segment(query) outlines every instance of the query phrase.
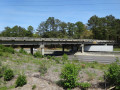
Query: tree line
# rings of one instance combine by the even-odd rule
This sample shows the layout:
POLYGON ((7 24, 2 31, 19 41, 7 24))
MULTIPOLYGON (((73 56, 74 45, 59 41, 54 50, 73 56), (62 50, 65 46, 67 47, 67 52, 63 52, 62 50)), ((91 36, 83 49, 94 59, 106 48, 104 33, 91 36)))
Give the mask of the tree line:
POLYGON ((53 18, 55 17, 50 17, 45 21, 44 21, 39 24, 37 29, 35 31, 34 28, 32 26, 28 26, 28 28, 26 29, 20 26, 15 26, 11 28, 9 27, 5 27, 5 28, 0 34, 0 36, 9 37, 33 37, 50 38, 65 38, 82 39, 94 39, 115 40, 120 37, 120 19, 116 19, 115 17, 111 15, 103 17, 99 17, 95 15, 89 19, 87 24, 86 25, 79 21, 75 23, 68 22, 64 22, 58 19, 53 18))

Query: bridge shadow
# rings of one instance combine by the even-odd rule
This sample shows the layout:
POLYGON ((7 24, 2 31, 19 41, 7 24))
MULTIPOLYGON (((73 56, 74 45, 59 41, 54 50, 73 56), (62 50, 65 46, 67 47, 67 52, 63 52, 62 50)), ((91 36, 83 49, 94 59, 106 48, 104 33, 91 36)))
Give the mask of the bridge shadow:
POLYGON ((46 54, 44 55, 56 56, 62 56, 64 54, 70 55, 74 55, 77 51, 63 51, 65 52, 61 51, 55 51, 51 54, 46 54))

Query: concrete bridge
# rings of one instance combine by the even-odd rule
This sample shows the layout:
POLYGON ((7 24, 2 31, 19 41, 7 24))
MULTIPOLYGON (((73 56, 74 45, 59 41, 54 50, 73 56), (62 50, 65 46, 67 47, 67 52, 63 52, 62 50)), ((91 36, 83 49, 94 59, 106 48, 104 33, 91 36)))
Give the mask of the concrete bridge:
POLYGON ((79 50, 79 47, 82 53, 85 51, 89 51, 91 50, 95 51, 94 48, 100 49, 100 47, 103 48, 103 52, 106 49, 107 51, 111 51, 113 47, 113 44, 115 44, 115 41, 111 40, 103 40, 87 39, 66 39, 50 38, 39 38, 23 37, 0 37, 0 44, 7 46, 19 47, 17 46, 24 48, 30 48, 32 55, 33 53, 33 48, 39 48, 40 46, 41 50, 43 56, 44 54, 44 49, 45 45, 52 45, 50 44, 57 45, 62 45, 63 51, 64 53, 64 49, 65 45, 70 45, 72 50, 79 50), (111 48, 111 50, 108 49, 111 48), (107 47, 107 49, 105 48, 107 47))

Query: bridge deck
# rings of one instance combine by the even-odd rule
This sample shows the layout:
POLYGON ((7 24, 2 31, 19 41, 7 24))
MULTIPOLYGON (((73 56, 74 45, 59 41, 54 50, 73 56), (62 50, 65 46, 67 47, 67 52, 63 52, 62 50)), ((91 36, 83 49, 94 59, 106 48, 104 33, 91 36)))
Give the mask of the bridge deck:
POLYGON ((91 42, 96 43, 94 42, 100 43, 98 42, 109 43, 115 43, 115 41, 113 40, 102 40, 88 39, 66 39, 52 38, 38 38, 24 37, 0 37, 0 41, 48 41, 53 42, 51 41, 56 41, 69 42, 69 41, 72 42, 70 41, 75 42, 91 42))

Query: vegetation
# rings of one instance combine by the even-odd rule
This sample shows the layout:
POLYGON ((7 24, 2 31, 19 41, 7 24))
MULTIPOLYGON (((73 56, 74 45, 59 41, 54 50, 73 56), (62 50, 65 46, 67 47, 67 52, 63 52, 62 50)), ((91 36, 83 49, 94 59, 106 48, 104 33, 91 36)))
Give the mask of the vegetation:
POLYGON ((88 21, 87 25, 86 25, 79 21, 75 23, 68 22, 64 22, 58 19, 56 19, 53 17, 49 17, 47 20, 40 23, 36 31, 37 32, 34 32, 34 28, 31 26, 30 26, 26 29, 22 27, 18 26, 15 26, 11 28, 9 27, 5 27, 5 28, 0 34, 0 36, 9 37, 34 37, 51 38, 66 38, 83 39, 96 39, 117 40, 117 42, 119 37, 120 39, 120 19, 116 19, 115 17, 111 15, 103 17, 99 17, 95 15, 91 17, 90 18, 88 21))
POLYGON ((115 89, 119 90, 120 88, 120 64, 119 66, 120 62, 118 60, 117 61, 111 64, 108 69, 105 73, 105 79, 111 86, 115 86, 115 89))
POLYGON ((22 48, 19 50, 19 53, 26 54, 28 53, 22 48))
POLYGON ((34 53, 34 57, 43 58, 43 56, 40 51, 36 51, 38 52, 34 53))
POLYGON ((63 63, 67 61, 68 59, 67 53, 66 55, 65 53, 62 57, 62 59, 63 63))
POLYGON ((13 70, 9 69, 6 69, 4 72, 4 80, 6 81, 10 81, 14 76, 13 70))
POLYGON ((24 75, 19 75, 16 81, 16 87, 20 87, 19 86, 21 87, 27 83, 26 76, 24 75))
POLYGON ((63 87, 66 88, 73 88, 77 86, 77 82, 78 78, 79 68, 74 64, 65 64, 63 68, 61 73, 60 78, 63 79, 63 87))
POLYGON ((79 83, 79 87, 83 90, 86 90, 87 88, 91 87, 91 84, 87 82, 83 83, 79 83))
POLYGON ((32 88, 32 90, 34 90, 36 87, 36 85, 33 85, 32 88))
POLYGON ((3 55, 2 52, 6 52, 14 54, 15 52, 13 48, 11 47, 6 47, 2 45, 0 45, 0 49, 1 57, 3 55))
MULTIPOLYGON (((40 77, 44 79, 44 80, 48 79, 47 83, 58 82, 59 79, 60 81, 58 85, 62 85, 63 87, 67 89, 71 89, 75 87, 83 89, 86 89, 90 87, 90 89, 95 87, 92 86, 95 85, 91 82, 96 79, 97 83, 104 82, 110 83, 106 85, 115 86, 115 89, 119 89, 119 79, 120 71, 119 60, 111 64, 101 64, 95 61, 91 62, 83 62, 76 59, 74 60, 69 60, 67 55, 65 53, 62 57, 48 56, 42 58, 40 57, 35 58, 34 56, 27 54, 19 53, 14 53, 14 54, 10 52, 5 50, 7 52, 0 52, 3 54, 0 59, 0 90, 14 89, 16 85, 16 87, 22 88, 22 85, 24 85, 27 83, 26 78, 27 76, 22 75, 18 75, 21 73, 25 73, 25 75, 34 75, 34 71, 35 73, 35 77, 37 77, 37 75, 40 77), (13 76, 18 76, 17 80, 15 82, 11 84, 14 80, 12 82, 11 79, 15 77, 13 76), (104 78, 104 71, 106 71, 105 74, 105 81, 104 78), (41 76, 38 75, 39 73, 40 71, 41 76), (97 74, 99 73, 99 70, 101 75, 97 74), (4 82, 4 78, 8 78, 5 80, 4 82), (9 80, 11 81, 9 82, 5 82, 9 80), (65 61, 65 63, 61 63, 64 61, 65 61), (88 82, 83 82, 86 81, 88 82), (62 70, 61 68, 62 66, 62 70), (59 76, 60 74, 60 78, 59 76), (56 78, 57 76, 57 80, 56 78), (10 68, 12 69, 9 69, 10 68), (54 78, 56 79, 53 79, 54 78), (9 86, 10 85, 12 86, 9 86)), ((34 90, 37 86, 38 87, 36 83, 32 83, 30 88, 34 90)), ((0 46, 4 48, 1 48, 0 50, 3 51, 2 49, 7 48, 9 47, 0 46)))
POLYGON ((47 69, 46 64, 47 63, 43 62, 40 64, 39 71, 41 74, 41 75, 45 75, 43 74, 47 73, 47 69))

